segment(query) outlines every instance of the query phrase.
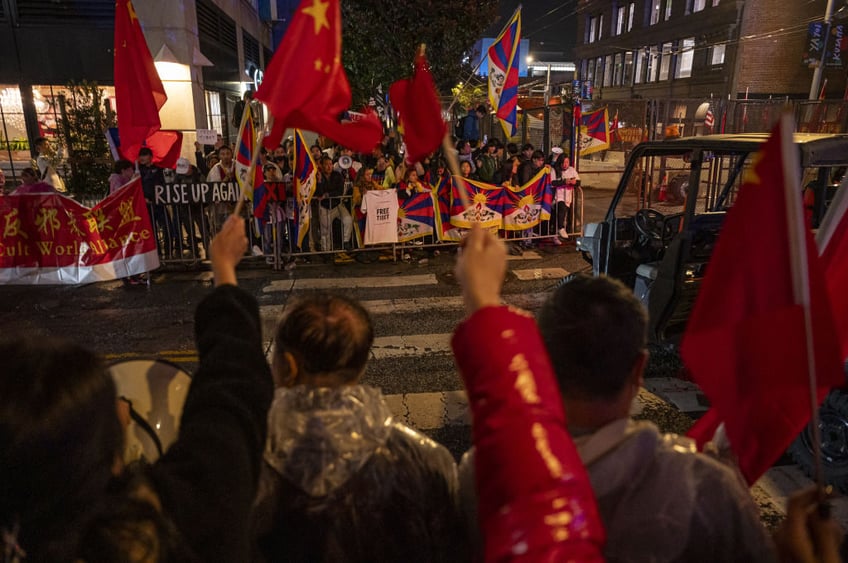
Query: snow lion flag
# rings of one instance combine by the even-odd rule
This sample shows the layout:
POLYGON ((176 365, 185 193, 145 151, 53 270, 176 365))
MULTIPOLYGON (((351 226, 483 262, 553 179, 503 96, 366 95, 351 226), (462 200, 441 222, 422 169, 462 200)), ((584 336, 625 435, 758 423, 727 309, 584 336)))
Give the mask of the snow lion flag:
POLYGON ((312 157, 308 146, 299 130, 296 131, 294 148, 295 170, 294 174, 297 218, 295 235, 297 247, 302 248, 303 241, 308 233, 312 217, 310 203, 316 188, 316 165, 312 157))
POLYGON ((534 227, 544 220, 550 219, 553 194, 550 177, 550 166, 545 166, 532 178, 525 185, 515 188, 505 186, 503 190, 503 229, 509 231, 529 229, 534 227))
POLYGON ((604 108, 588 113, 583 113, 580 118, 579 139, 580 155, 583 156, 610 149, 610 141, 608 110, 605 106, 604 108))
POLYGON ((739 467, 749 484, 755 482, 788 447, 811 417, 810 379, 816 377, 818 403, 823 399, 831 387, 844 384, 845 380, 820 261, 812 237, 803 217, 798 148, 793 141, 792 115, 783 115, 758 153, 735 202, 728 213, 682 341, 681 353, 685 363, 713 407, 688 433, 701 444, 711 438, 715 427, 723 421, 729 442, 739 461, 739 467))
POLYGON ((521 19, 519 6, 502 32, 488 50, 488 94, 489 100, 503 128, 506 137, 510 138, 516 135, 518 87, 518 73, 520 50, 521 19))

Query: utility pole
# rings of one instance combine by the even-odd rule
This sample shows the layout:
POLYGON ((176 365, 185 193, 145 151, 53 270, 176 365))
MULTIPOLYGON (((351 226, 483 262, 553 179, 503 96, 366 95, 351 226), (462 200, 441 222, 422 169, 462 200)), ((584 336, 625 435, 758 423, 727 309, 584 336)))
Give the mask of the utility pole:
POLYGON ((833 7, 833 0, 827 0, 823 31, 823 44, 821 52, 821 57, 814 71, 808 100, 818 100, 820 94, 819 90, 822 77, 823 69, 825 63, 828 39, 829 38, 833 7))

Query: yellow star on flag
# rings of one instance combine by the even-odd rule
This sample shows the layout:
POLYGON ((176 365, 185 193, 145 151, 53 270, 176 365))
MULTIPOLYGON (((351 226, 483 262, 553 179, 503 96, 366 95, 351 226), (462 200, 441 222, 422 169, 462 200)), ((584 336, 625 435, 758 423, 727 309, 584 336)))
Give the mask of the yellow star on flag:
POLYGON ((131 22, 138 19, 131 1, 127 1, 127 8, 131 22))
POLYGON ((323 27, 330 28, 327 16, 327 11, 329 7, 329 2, 321 2, 321 0, 313 0, 313 4, 310 6, 301 10, 306 14, 312 17, 314 21, 314 31, 317 36, 323 27))
POLYGON ((323 65, 323 64, 320 58, 319 58, 315 60, 314 65, 315 70, 319 71, 322 69, 323 65))

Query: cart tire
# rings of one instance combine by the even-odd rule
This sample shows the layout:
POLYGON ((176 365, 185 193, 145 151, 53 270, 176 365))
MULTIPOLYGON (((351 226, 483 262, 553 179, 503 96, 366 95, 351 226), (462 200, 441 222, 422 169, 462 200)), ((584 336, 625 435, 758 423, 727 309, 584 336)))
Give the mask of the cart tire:
MULTIPOLYGON (((848 492, 848 393, 842 390, 834 390, 829 393, 819 410, 819 424, 821 435, 822 465, 825 482, 837 488, 843 492, 848 492)), ((815 466, 812 445, 812 429, 809 423, 789 447, 789 452, 792 458, 807 475, 814 478, 815 466)))

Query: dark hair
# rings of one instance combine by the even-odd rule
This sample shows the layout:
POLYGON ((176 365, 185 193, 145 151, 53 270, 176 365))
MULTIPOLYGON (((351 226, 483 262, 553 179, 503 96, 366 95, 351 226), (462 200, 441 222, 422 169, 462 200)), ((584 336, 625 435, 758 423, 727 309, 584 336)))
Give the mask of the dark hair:
POLYGON ((510 142, 506 144, 506 150, 509 155, 515 155, 519 152, 517 144, 513 142, 510 142))
POLYGON ((534 146, 530 143, 524 143, 526 144, 522 145, 521 150, 522 152, 528 150, 534 150, 534 146))
POLYGON ((148 147, 141 147, 138 152, 138 156, 153 156, 153 154, 152 150, 148 147))
POLYGON ((579 275, 571 281, 558 288, 538 312, 538 325, 550 357, 563 396, 588 399, 610 399, 616 397, 624 387, 636 360, 645 348, 647 341, 647 312, 628 287, 613 278, 579 275))
POLYGON ((28 554, 27 561, 58 561, 73 560, 82 536, 95 516, 99 502, 105 497, 112 478, 113 465, 123 446, 123 436, 116 410, 116 393, 114 383, 94 354, 78 345, 32 336, 0 342, 0 453, 0 528, 11 529, 16 525, 21 526, 17 541, 28 554))
POLYGON ((47 142, 47 140, 45 137, 41 136, 36 138, 33 144, 36 148, 37 147, 47 142))
POLYGON ((114 173, 119 174, 124 170, 134 167, 133 163, 128 160, 124 159, 118 159, 114 164, 113 169, 114 173))
POLYGON ((545 158, 544 152, 540 150, 536 150, 532 153, 531 158, 531 160, 540 159, 544 160, 545 158))
POLYGON ((485 105, 481 104, 477 106, 476 110, 477 112, 485 115, 488 111, 485 105))
POLYGON ((341 376, 345 382, 355 381, 363 372, 374 338, 374 332, 370 317, 365 309, 358 302, 340 295, 318 294, 297 301, 279 324, 275 339, 276 353, 291 352, 308 375, 331 374, 341 376))
POLYGON ((21 170, 21 175, 30 175, 35 177, 38 178, 39 176, 35 169, 31 167, 26 167, 21 170))

